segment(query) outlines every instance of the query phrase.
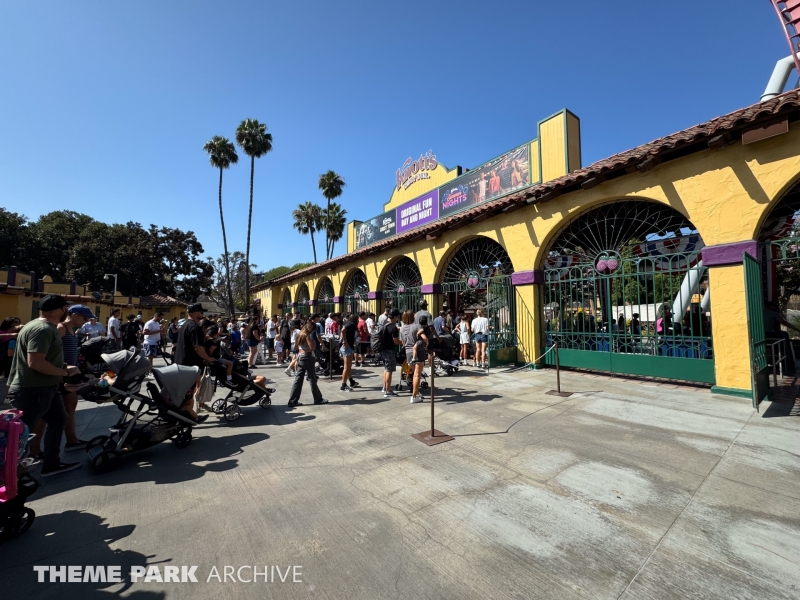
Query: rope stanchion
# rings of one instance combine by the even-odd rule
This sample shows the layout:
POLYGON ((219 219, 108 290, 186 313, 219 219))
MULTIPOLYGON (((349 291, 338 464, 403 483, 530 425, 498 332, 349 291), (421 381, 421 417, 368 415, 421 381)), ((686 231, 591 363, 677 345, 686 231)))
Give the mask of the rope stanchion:
POLYGON ((507 373, 514 372, 527 369, 535 365, 549 353, 554 350, 555 344, 549 347, 548 347, 546 351, 540 356, 536 358, 532 361, 525 364, 519 367, 505 371, 507 373))
POLYGON ((434 353, 432 352, 429 357, 429 362, 431 369, 430 394, 431 418, 431 425, 430 429, 416 434, 412 434, 412 437, 420 441, 429 446, 437 445, 437 444, 449 441, 456 439, 455 438, 435 429, 435 424, 434 420, 435 414, 434 406, 435 396, 435 378, 434 353))
POLYGON ((558 346, 558 342, 559 341, 555 340, 553 346, 555 349, 556 375, 557 381, 557 389, 546 392, 547 395, 552 395, 562 397, 568 397, 573 394, 569 392, 562 392, 560 382, 560 366, 558 346))

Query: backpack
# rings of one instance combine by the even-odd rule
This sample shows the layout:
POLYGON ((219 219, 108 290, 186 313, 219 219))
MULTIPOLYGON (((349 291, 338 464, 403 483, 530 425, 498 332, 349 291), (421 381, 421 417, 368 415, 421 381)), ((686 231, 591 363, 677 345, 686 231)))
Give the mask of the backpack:
POLYGON ((377 324, 374 328, 370 338, 370 346, 373 354, 379 354, 383 351, 385 328, 387 322, 377 324))

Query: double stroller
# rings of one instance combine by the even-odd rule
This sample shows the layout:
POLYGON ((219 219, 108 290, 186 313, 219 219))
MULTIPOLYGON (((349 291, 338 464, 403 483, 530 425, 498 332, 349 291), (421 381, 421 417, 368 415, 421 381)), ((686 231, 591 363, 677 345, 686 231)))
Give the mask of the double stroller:
POLYGON ((147 395, 140 393, 141 387, 150 368, 148 360, 137 350, 123 350, 112 354, 102 354, 103 359, 115 377, 108 381, 111 398, 122 413, 117 423, 109 428, 110 434, 96 437, 89 441, 86 448, 93 469, 99 473, 109 472, 118 466, 123 456, 149 448, 170 438, 178 448, 186 448, 192 442, 192 428, 199 423, 179 408, 191 393, 200 372, 199 367, 174 365, 152 369, 155 381, 146 383, 147 395))
POLYGON ((227 421, 232 422, 241 417, 241 407, 258 404, 262 409, 268 409, 271 405, 271 395, 276 390, 272 388, 268 388, 258 383, 251 377, 246 360, 239 360, 226 346, 220 345, 220 358, 233 362, 232 381, 227 381, 225 368, 218 364, 211 368, 211 372, 215 379, 217 387, 225 388, 229 391, 224 398, 214 400, 211 407, 214 412, 223 416, 227 421))
POLYGON ((344 362, 339 352, 341 347, 341 338, 337 335, 328 335, 319 336, 323 347, 318 347, 315 353, 319 366, 317 370, 318 375, 325 377, 343 372, 344 366, 344 362))
POLYGON ((36 466, 36 461, 27 457, 30 438, 28 428, 21 420, 21 412, 16 410, 0 411, 0 538, 12 538, 21 535, 31 527, 35 518, 35 512, 24 505, 29 497, 39 489, 41 483, 29 473, 36 466))

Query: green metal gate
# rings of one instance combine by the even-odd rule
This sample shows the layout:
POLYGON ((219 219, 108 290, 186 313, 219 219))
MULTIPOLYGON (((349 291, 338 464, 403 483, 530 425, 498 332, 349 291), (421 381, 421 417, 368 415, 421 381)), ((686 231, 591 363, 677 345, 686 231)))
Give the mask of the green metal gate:
POLYGON ((763 287, 761 273, 761 263, 745 252, 743 256, 743 260, 745 283, 747 320, 750 346, 751 382, 753 395, 752 400, 754 408, 758 409, 760 402, 769 396, 769 381, 766 350, 766 339, 764 321, 764 310, 763 287))
POLYGON ((301 314, 306 316, 310 315, 309 296, 309 291, 307 285, 303 284, 298 290, 296 298, 296 305, 295 312, 299 312, 301 314))
POLYGON ((320 283, 316 302, 314 307, 314 311, 320 314, 326 316, 330 313, 334 313, 337 311, 337 307, 333 300, 335 296, 335 293, 332 282, 326 278, 320 283))
POLYGON ((386 276, 383 286, 383 297, 386 307, 392 307, 403 311, 408 310, 419 311, 419 303, 423 297, 421 290, 422 282, 421 272, 415 262, 404 256, 392 264, 386 276))
POLYGON ((401 312, 407 310, 411 310, 415 312, 419 310, 419 303, 422 299, 421 287, 408 288, 402 287, 396 290, 384 290, 383 294, 383 298, 387 306, 398 308, 401 312))
POLYGON ((369 312, 369 287, 367 279, 363 272, 359 268, 350 275, 346 288, 346 291, 343 300, 344 311, 351 314, 358 314, 361 312, 369 312))
MULTIPOLYGON (((699 253, 678 253, 653 256, 634 256, 633 249, 625 249, 626 258, 614 251, 601 253, 589 262, 571 255, 552 257, 544 272, 543 298, 544 340, 547 347, 558 341, 561 366, 706 383, 715 383, 713 348, 710 325, 703 307, 703 292, 708 293, 707 269, 702 266, 699 253)), ((546 364, 555 365, 554 353, 549 353, 545 359, 546 364)))

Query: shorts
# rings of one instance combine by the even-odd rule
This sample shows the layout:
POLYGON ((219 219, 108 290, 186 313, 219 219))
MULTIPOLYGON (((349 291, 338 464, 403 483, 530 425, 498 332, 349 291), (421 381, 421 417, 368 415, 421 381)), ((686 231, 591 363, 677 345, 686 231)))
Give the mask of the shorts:
POLYGON ((160 347, 157 345, 153 345, 145 344, 143 350, 144 348, 144 355, 149 357, 150 356, 154 357, 160 355, 160 347))
POLYGON ((291 342, 290 338, 283 338, 282 341, 284 350, 286 350, 290 348, 291 346, 291 342))
POLYGON ((345 347, 346 346, 341 346, 339 352, 340 356, 344 358, 349 356, 353 356, 354 352, 353 348, 349 346, 345 347))
MULTIPOLYGON (((427 351, 424 349, 419 349, 417 352, 417 361, 418 363, 422 362, 423 363, 427 362, 427 351)), ((409 365, 412 363, 413 357, 413 350, 406 349, 406 359, 409 365)))
POLYGON ((248 348, 253 348, 258 346, 258 341, 250 338, 246 340, 246 344, 248 348))
POLYGON ((266 340, 266 346, 268 350, 274 350, 275 340, 275 338, 269 338, 269 336, 266 340))
POLYGON ((364 355, 365 355, 370 352, 371 346, 369 341, 360 341, 359 344, 359 354, 364 355))
POLYGON ((464 345, 465 344, 469 344, 470 342, 470 334, 466 332, 462 332, 460 335, 460 344, 464 345))
POLYGON ((485 343, 489 340, 488 339, 487 335, 484 333, 476 333, 474 337, 474 341, 477 343, 485 343))
POLYGON ((385 371, 390 373, 395 372, 397 364, 396 359, 396 355, 394 350, 382 350, 381 355, 384 365, 385 371))

